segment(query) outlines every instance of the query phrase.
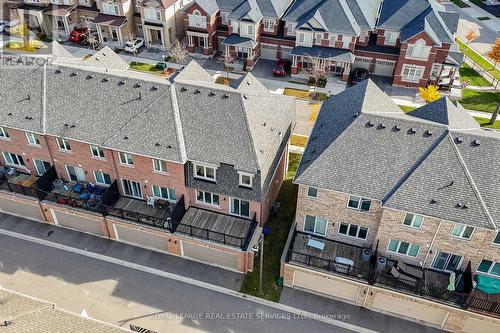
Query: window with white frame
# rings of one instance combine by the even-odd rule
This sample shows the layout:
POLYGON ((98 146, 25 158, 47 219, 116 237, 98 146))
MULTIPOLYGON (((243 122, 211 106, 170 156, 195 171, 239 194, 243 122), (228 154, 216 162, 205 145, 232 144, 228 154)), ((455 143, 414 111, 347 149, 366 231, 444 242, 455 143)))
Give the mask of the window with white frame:
POLYGON ((432 262, 431 267, 438 270, 446 271, 451 272, 459 268, 462 262, 463 257, 458 255, 448 253, 440 251, 438 251, 435 256, 432 262))
POLYGON ((192 15, 188 15, 188 18, 189 26, 193 27, 202 28, 206 28, 207 26, 207 22, 206 17, 201 15, 201 14, 198 10, 194 10, 192 15))
POLYGON ((10 165, 18 167, 25 167, 25 163, 23 157, 20 155, 15 154, 7 152, 3 152, 4 159, 7 165, 10 165))
POLYGON ((433 64, 433 66, 431 70, 431 78, 437 78, 439 75, 441 70, 442 64, 433 64))
POLYGON ((254 25, 247 25, 247 32, 246 30, 247 35, 252 36, 253 36, 255 32, 254 25))
POLYGON ((149 21, 161 21, 161 12, 155 8, 154 7, 144 8, 145 19, 149 21))
POLYGON ((369 212, 370 210, 371 204, 371 200, 362 198, 355 196, 350 195, 348 202, 348 207, 362 212, 369 212))
POLYGON ((239 184, 240 186, 252 188, 253 180, 253 175, 248 173, 239 172, 239 184))
POLYGON ((365 240, 367 237, 368 232, 368 228, 357 226, 359 225, 350 224, 342 222, 340 225, 339 230, 339 234, 340 234, 351 237, 365 240))
POLYGON ((119 10, 118 5, 113 4, 109 3, 104 3, 103 1, 102 6, 102 10, 104 14, 117 15, 119 15, 119 10))
POLYGON ((474 227, 468 226, 461 224, 456 224, 452 231, 452 236, 464 239, 470 239, 474 231, 474 227))
POLYGON ((317 198, 318 194, 318 188, 314 187, 308 187, 307 196, 311 198, 317 198))
POLYGON ((227 25, 228 23, 228 14, 230 13, 226 12, 222 12, 222 11, 220 12, 221 22, 222 24, 227 25))
POLYGON ((71 147, 68 140, 60 138, 56 138, 58 145, 59 150, 64 151, 71 151, 71 147))
POLYGON ((314 36, 314 44, 317 45, 321 45, 321 42, 323 37, 323 33, 315 33, 314 36))
POLYGON ((152 185, 152 188, 153 196, 159 198, 175 202, 176 200, 176 193, 174 189, 170 188, 163 187, 155 185, 152 185))
POLYGON ((497 231, 497 233, 493 241, 494 244, 500 245, 500 231, 497 231))
POLYGON ((496 276, 500 276, 500 262, 496 262, 484 259, 480 262, 480 263, 477 269, 477 272, 479 272, 487 274, 496 276))
POLYGON ((133 165, 133 157, 131 154, 123 152, 119 152, 119 160, 121 164, 128 165, 133 165))
POLYGON ((421 226, 423 221, 423 217, 424 216, 415 214, 407 213, 403 221, 403 225, 404 225, 415 228, 421 228, 421 226))
POLYGON ((214 206, 219 206, 220 202, 219 199, 219 195, 211 193, 210 192, 197 190, 197 194, 196 199, 197 202, 206 204, 214 206))
POLYGON ((141 184, 138 182, 126 179, 122 179, 123 191, 124 195, 127 196, 142 199, 142 191, 141 184))
POLYGON ((342 38, 343 45, 342 48, 347 49, 349 48, 349 44, 351 43, 352 39, 352 37, 350 36, 343 35, 342 38))
POLYGON ((406 52, 406 56, 407 58, 411 58, 425 60, 428 58, 431 48, 430 46, 426 46, 426 44, 424 40, 419 40, 413 44, 408 44, 408 47, 406 52))
POLYGON ((335 42, 337 41, 337 35, 335 34, 329 34, 329 45, 331 46, 335 46, 335 42))
POLYGON ((304 227, 304 231, 307 232, 323 236, 325 236, 327 228, 328 220, 319 217, 308 215, 305 216, 304 227))
POLYGON ((230 214, 248 218, 250 217, 250 203, 247 201, 235 198, 231 198, 230 205, 230 214))
POLYGON ((52 165, 48 162, 42 160, 34 159, 33 158, 33 162, 35 166, 37 173, 38 176, 42 176, 51 166, 52 165))
POLYGON ((384 33, 385 40, 385 44, 388 45, 395 45, 398 37, 399 33, 396 32, 386 31, 384 33))
POLYGON ((39 135, 34 133, 27 132, 25 133, 26 135, 27 141, 29 145, 40 146, 40 137, 39 135))
POLYGON ((8 139, 9 137, 9 135, 7 129, 6 129, 2 127, 0 127, 0 138, 3 139, 8 139))
POLYGON ((424 67, 411 65, 403 65, 402 78, 403 80, 408 81, 418 81, 422 78, 424 70, 424 67))
POLYGON ((264 31, 269 32, 273 32, 274 30, 275 24, 275 20, 273 19, 264 19, 263 21, 264 27, 264 31))
POLYGON ((94 171, 94 177, 97 184, 104 185, 110 185, 112 184, 111 177, 110 175, 101 171, 94 171))
POLYGON ((309 46, 312 46, 313 33, 299 32, 297 34, 297 44, 309 46))
POLYGON ((214 167, 206 166, 207 165, 194 164, 195 176, 195 178, 198 178, 212 181, 216 181, 216 170, 214 167))
POLYGON ((295 31, 296 23, 292 22, 287 22, 286 25, 287 31, 287 35, 296 35, 296 29, 295 31))
POLYGON ((103 159, 105 158, 104 151, 102 148, 91 144, 90 149, 92 157, 98 158, 99 159, 103 159))
POLYGON ((153 159, 153 169, 154 171, 166 173, 168 171, 167 166, 167 162, 163 160, 155 159, 153 159))
POLYGON ((401 241, 395 240, 390 240, 388 246, 387 251, 411 257, 417 257, 420 250, 420 246, 419 245, 401 241))

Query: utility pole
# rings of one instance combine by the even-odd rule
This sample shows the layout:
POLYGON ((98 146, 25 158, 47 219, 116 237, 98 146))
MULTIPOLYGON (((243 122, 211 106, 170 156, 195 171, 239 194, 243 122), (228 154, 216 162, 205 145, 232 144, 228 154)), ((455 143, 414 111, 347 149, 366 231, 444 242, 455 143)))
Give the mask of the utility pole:
POLYGON ((261 234, 260 243, 260 259, 259 278, 259 294, 262 294, 263 276, 263 265, 264 247, 264 234, 261 234))

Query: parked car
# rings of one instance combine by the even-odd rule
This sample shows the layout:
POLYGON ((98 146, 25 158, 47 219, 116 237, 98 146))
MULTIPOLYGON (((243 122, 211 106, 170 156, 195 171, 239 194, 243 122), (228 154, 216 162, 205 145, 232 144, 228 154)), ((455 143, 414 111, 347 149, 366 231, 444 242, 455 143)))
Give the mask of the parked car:
POLYGON ((351 74, 351 85, 354 85, 363 81, 369 78, 369 73, 367 69, 361 68, 355 68, 351 74))
POLYGON ((75 28, 70 34, 69 40, 75 43, 82 44, 86 43, 86 39, 90 31, 88 27, 85 27, 81 28, 75 28))
POLYGON ((124 50, 127 52, 132 53, 136 53, 140 48, 144 46, 144 39, 140 38, 137 38, 130 41, 127 41, 125 44, 124 50))
POLYGON ((274 76, 281 76, 281 77, 285 76, 287 72, 288 72, 290 67, 290 63, 289 61, 284 59, 279 59, 281 60, 278 60, 272 72, 274 76))

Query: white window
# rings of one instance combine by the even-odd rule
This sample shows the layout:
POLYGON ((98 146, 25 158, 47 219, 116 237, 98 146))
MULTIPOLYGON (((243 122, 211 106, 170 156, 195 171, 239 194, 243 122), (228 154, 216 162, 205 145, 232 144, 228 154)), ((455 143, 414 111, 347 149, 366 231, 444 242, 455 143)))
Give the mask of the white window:
POLYGON ((317 198, 318 194, 318 188, 312 187, 308 187, 308 189, 307 196, 311 198, 317 198))
POLYGON ((124 195, 127 196, 142 199, 142 191, 140 183, 133 181, 125 179, 122 179, 123 191, 124 195))
POLYGON ((166 173, 168 171, 167 168, 167 162, 163 160, 153 159, 152 161, 153 165, 153 169, 154 171, 166 173))
POLYGON ((254 177, 250 174, 246 173, 239 173, 239 184, 240 186, 252 188, 253 178, 254 177))
POLYGON ((221 23, 225 25, 229 24, 228 23, 228 12, 220 12, 221 19, 221 23))
POLYGON ((295 29, 296 25, 296 23, 291 22, 287 22, 286 25, 287 31, 287 35, 295 35, 296 33, 295 29))
POLYGON ((59 150, 66 151, 71 151, 71 147, 68 140, 59 138, 56 139, 58 144, 59 150))
POLYGON ((274 19, 265 19, 263 20, 264 26, 264 31, 268 32, 272 32, 274 31, 275 21, 274 19))
POLYGON ((9 137, 8 131, 5 128, 1 127, 0 128, 0 138, 3 139, 8 139, 9 137))
POLYGON ((349 48, 349 44, 351 43, 352 39, 352 37, 350 36, 343 35, 342 38, 343 45, 342 48, 347 49, 349 48))
POLYGON ((128 165, 133 165, 133 157, 131 154, 122 152, 119 152, 119 159, 121 164, 128 165))
POLYGON ((36 159, 33 159, 33 160, 37 173, 38 176, 42 176, 51 166, 49 162, 44 161, 36 159))
POLYGON ((496 244, 500 245, 500 231, 498 231, 493 241, 494 244, 496 244))
POLYGON ((339 229, 339 234, 340 234, 351 237, 362 239, 366 239, 367 237, 368 232, 368 228, 362 227, 352 224, 345 223, 341 223, 339 229))
POLYGON ((483 259, 480 263, 477 269, 477 271, 483 273, 492 275, 496 276, 500 276, 500 263, 498 262, 494 262, 489 260, 483 259))
POLYGON ((175 202, 176 200, 176 194, 175 190, 171 188, 167 188, 155 185, 152 185, 152 188, 153 196, 159 198, 175 202))
POLYGON ((189 26, 199 28, 206 28, 207 26, 206 16, 201 16, 201 14, 198 10, 194 10, 192 15, 188 15, 189 26))
POLYGON ((431 70, 431 78, 437 78, 439 75, 441 70, 442 64, 433 64, 433 66, 431 70))
POLYGON ((103 13, 106 14, 115 15, 119 15, 119 10, 118 5, 111 4, 109 3, 104 3, 103 1, 102 5, 103 13))
POLYGON ((91 145, 90 147, 91 155, 96 158, 103 159, 105 158, 104 151, 102 148, 94 145, 91 145))
POLYGON ((313 34, 311 33, 298 32, 297 35, 297 43, 302 45, 311 46, 312 46, 312 40, 313 34))
POLYGON ((327 235, 326 234, 326 232, 328 221, 325 219, 314 216, 306 215, 305 218, 304 227, 304 231, 323 236, 327 235))
POLYGON ((77 182, 84 182, 85 180, 85 175, 84 170, 80 167, 73 166, 69 165, 65 165, 68 176, 70 180, 70 181, 77 182))
POLYGON ((371 200, 366 199, 355 196, 350 196, 348 202, 348 207, 362 212, 369 212, 370 210, 371 204, 371 200))
POLYGON ((112 181, 111 180, 111 176, 108 174, 101 171, 94 171, 94 177, 97 184, 104 185, 111 185, 112 181))
POLYGON ((435 256, 431 265, 431 267, 438 270, 447 271, 451 272, 459 268, 463 258, 460 256, 439 251, 435 256))
POLYGON ((152 7, 148 7, 150 8, 145 8, 144 12, 145 14, 145 19, 149 21, 161 21, 161 12, 158 10, 152 7))
POLYGON ((195 174, 195 178, 198 178, 212 181, 216 181, 216 169, 212 167, 206 166, 204 165, 194 164, 195 174))
POLYGON ((424 70, 424 67, 419 66, 407 65, 403 65, 403 70, 402 79, 406 81, 418 81, 422 78, 424 70))
POLYGON ((22 156, 20 155, 15 154, 7 152, 3 152, 4 159, 6 163, 6 164, 19 167, 25 167, 25 163, 22 156))
POLYGON ((38 134, 26 132, 26 136, 28 143, 28 144, 38 146, 40 146, 40 138, 38 134))
POLYGON ((428 58, 431 48, 430 46, 426 46, 426 44, 424 40, 419 40, 414 44, 409 44, 406 53, 406 58, 411 58, 424 60, 428 59, 428 58))
POLYGON ((386 31, 384 32, 385 40, 385 44, 388 45, 395 45, 399 34, 396 32, 386 31))
POLYGON ((420 249, 420 246, 416 244, 409 243, 396 240, 390 240, 389 244, 388 245, 388 251, 391 252, 411 257, 417 257, 420 249))
POLYGON ((254 34, 254 26, 252 25, 247 25, 247 35, 253 36, 254 34))
POLYGON ((199 191, 198 189, 197 194, 196 201, 202 203, 211 205, 215 206, 219 206, 219 195, 204 191, 199 191))
POLYGON ((474 231, 474 227, 468 226, 461 224, 456 224, 453 230, 452 231, 452 236, 465 239, 470 239, 474 231))
POLYGON ((248 218, 250 217, 250 203, 247 201, 242 200, 234 198, 231 198, 231 204, 230 211, 232 215, 235 215, 248 218))
POLYGON ((333 34, 329 34, 329 44, 330 46, 334 46, 337 39, 337 35, 333 34))
POLYGON ((415 214, 407 213, 404 219, 403 223, 404 225, 419 229, 421 227, 423 220, 423 216, 415 214))

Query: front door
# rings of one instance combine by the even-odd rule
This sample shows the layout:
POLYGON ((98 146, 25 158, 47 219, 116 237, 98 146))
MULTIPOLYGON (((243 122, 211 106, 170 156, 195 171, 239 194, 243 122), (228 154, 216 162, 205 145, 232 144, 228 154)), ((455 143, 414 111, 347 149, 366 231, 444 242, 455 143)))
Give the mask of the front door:
POLYGON ((33 159, 37 173, 37 175, 42 176, 50 167, 51 166, 49 162, 44 161, 35 159, 33 159))
POLYGON ((462 256, 451 254, 444 252, 438 252, 434 259, 432 264, 431 267, 435 269, 446 271, 451 271, 449 272, 456 270, 460 265, 462 261, 462 256))
POLYGON ((249 49, 245 48, 238 47, 237 56, 240 59, 247 59, 248 57, 248 50, 249 49))
POLYGON ((66 166, 68 174, 70 180, 76 182, 84 182, 85 180, 85 174, 83 168, 67 165, 66 166))
POLYGON ((125 197, 126 196, 138 198, 142 199, 142 190, 140 184, 138 182, 125 179, 122 180, 123 184, 123 189, 125 197))

